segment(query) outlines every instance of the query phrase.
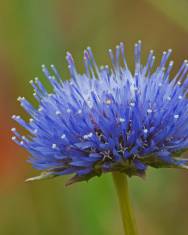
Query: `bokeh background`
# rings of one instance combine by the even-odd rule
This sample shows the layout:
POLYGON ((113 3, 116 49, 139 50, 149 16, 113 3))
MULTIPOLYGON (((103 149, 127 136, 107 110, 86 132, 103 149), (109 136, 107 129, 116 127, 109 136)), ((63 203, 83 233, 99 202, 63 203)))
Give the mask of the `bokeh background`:
MULTIPOLYGON (((109 63, 107 48, 113 48, 121 41, 125 42, 129 63, 133 63, 133 44, 140 38, 143 42, 143 62, 149 49, 155 49, 158 59, 164 49, 173 48, 174 52, 172 58, 175 62, 175 71, 188 54, 188 20, 187 16, 188 0, 97 0, 93 1, 87 0, 51 0, 1 0, 0 23, 0 102, 1 109, 0 118, 0 146, 1 150, 0 165, 0 234, 5 235, 19 234, 36 235, 105 235, 123 234, 118 205, 110 174, 97 178, 92 179, 89 183, 80 183, 66 188, 64 184, 67 177, 58 178, 53 180, 30 183, 23 183, 26 178, 37 174, 26 161, 27 153, 11 142, 11 135, 10 128, 16 125, 10 118, 12 114, 24 114, 16 99, 19 95, 24 96, 33 101, 32 90, 28 82, 38 75, 45 83, 40 67, 43 63, 47 65, 55 64, 65 79, 68 78, 67 65, 65 61, 65 54, 67 50, 72 52, 81 72, 83 71, 82 58, 84 48, 88 45, 92 47, 98 63, 103 64, 109 63)), ((136 213, 137 224, 141 234, 148 235, 188 235, 188 220, 188 172, 176 170, 154 170, 150 169, 145 181, 135 177, 130 180, 130 189, 136 213)))

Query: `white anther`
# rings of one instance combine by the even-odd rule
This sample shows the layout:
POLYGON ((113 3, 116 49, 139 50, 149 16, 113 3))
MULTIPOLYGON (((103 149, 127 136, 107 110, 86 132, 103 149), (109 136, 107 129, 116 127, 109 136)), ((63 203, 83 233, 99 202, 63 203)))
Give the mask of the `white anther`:
POLYGON ((55 113, 56 115, 60 115, 62 113, 60 111, 56 111, 55 113))
POLYGON ((12 119, 16 119, 16 115, 12 115, 12 119))
POLYGON ((16 137, 14 136, 11 137, 12 140, 16 140, 16 137))
POLYGON ((152 109, 147 109, 148 114, 149 113, 152 113, 153 112, 152 109))
POLYGON ((93 135, 93 134, 91 131, 88 135, 90 139, 93 135))
POLYGON ((179 81, 176 83, 179 85, 181 85, 181 82, 179 81))
POLYGON ((91 100, 88 100, 87 103, 90 108, 92 108, 92 104, 91 100))
POLYGON ((16 128, 11 128, 11 131, 14 132, 16 131, 16 128))
POLYGON ((35 82, 32 80, 30 80, 29 83, 32 84, 35 82))
POLYGON ((57 145, 56 144, 52 144, 52 149, 56 149, 57 147, 57 145))
POLYGON ((174 115, 175 120, 176 119, 180 118, 179 117, 178 113, 177 115, 174 115))
POLYGON ((37 110, 40 112, 44 109, 41 107, 37 110))
POLYGON ((61 139, 65 139, 66 135, 64 133, 61 137, 61 139))
POLYGON ((147 131, 149 130, 145 129, 142 131, 146 134, 149 132, 147 131))
POLYGON ((139 73, 137 71, 135 74, 135 77, 138 77, 139 75, 139 73))
POLYGON ((130 104, 131 107, 134 107, 135 105, 134 101, 133 103, 132 101, 130 104))
POLYGON ((179 97, 178 95, 178 99, 182 100, 180 99, 184 98, 180 95, 179 97))
POLYGON ((82 112, 82 110, 80 108, 78 111, 78 114, 81 114, 82 112))
POLYGON ((29 120, 30 123, 34 121, 31 117, 29 120))
POLYGON ((123 118, 119 118, 119 120, 121 123, 125 122, 125 119, 123 118))
POLYGON ((69 113, 71 112, 71 109, 68 109, 66 110, 68 114, 69 113))
POLYGON ((90 139, 93 135, 93 133, 89 133, 88 136, 90 139))
POLYGON ((109 99, 108 99, 104 102, 108 105, 109 105, 113 102, 109 99))
POLYGON ((170 102, 171 98, 170 95, 169 97, 168 95, 167 100, 169 100, 170 102))
POLYGON ((93 135, 94 134, 90 133, 83 136, 84 139, 88 139, 92 137, 93 135))
POLYGON ((22 141, 20 141, 20 145, 23 145, 25 143, 22 141))

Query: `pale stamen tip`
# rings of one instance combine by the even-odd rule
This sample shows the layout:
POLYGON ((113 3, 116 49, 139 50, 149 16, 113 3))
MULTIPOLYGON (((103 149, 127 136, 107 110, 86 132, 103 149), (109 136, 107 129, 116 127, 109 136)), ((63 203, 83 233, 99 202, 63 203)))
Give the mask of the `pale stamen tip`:
POLYGON ((56 149, 57 147, 57 145, 56 144, 52 144, 51 148, 52 146, 52 149, 56 149))
POLYGON ((173 116, 175 117, 173 118, 178 119, 179 117, 179 115, 177 114, 173 116))
POLYGON ((61 134, 61 139, 65 139, 66 135, 64 133, 62 136, 61 134))
POLYGON ((56 115, 60 115, 62 113, 60 111, 56 111, 55 113, 56 115))

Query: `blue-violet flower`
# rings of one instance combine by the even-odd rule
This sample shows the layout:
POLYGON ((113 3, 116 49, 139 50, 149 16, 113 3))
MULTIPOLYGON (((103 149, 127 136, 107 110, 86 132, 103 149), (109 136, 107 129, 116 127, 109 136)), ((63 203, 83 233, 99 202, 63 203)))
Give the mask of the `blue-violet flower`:
POLYGON ((64 82, 54 66, 49 70, 43 65, 42 69, 53 90, 50 94, 38 79, 30 82, 34 89, 34 96, 39 104, 37 109, 24 98, 19 97, 20 104, 30 116, 29 122, 25 121, 19 116, 13 115, 13 119, 28 131, 24 137, 18 133, 15 128, 11 128, 14 134, 13 139, 19 145, 26 149, 30 154, 29 162, 37 169, 44 171, 40 176, 29 179, 31 180, 69 174, 75 174, 67 183, 70 184, 77 181, 88 180, 94 176, 99 176, 103 173, 118 171, 130 176, 134 175, 143 176, 148 166, 157 167, 165 167, 186 168, 187 160, 180 158, 180 154, 188 148, 188 106, 187 93, 188 81, 187 77, 188 67, 188 62, 184 61, 176 75, 169 80, 170 73, 173 66, 173 60, 166 66, 171 50, 163 53, 159 66, 154 71, 153 66, 155 57, 150 50, 145 66, 141 64, 141 42, 139 41, 134 47, 135 68, 133 73, 129 70, 124 53, 124 46, 122 42, 117 46, 114 54, 109 50, 110 58, 112 62, 112 69, 107 66, 98 67, 89 46, 84 52, 85 73, 81 75, 77 72, 74 61, 69 52, 66 57, 71 79, 64 82))

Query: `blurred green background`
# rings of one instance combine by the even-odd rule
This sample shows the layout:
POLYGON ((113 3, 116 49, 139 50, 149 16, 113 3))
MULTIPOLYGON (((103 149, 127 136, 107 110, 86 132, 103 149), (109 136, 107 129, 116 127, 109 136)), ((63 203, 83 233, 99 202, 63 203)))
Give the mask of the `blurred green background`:
MULTIPOLYGON (((67 177, 62 177, 52 180, 25 184, 23 179, 37 174, 26 161, 27 153, 11 142, 10 128, 15 125, 10 118, 12 114, 24 114, 15 99, 20 95, 32 100, 32 90, 28 82, 37 75, 44 81, 40 67, 43 63, 47 65, 55 64, 62 74, 64 79, 68 78, 67 67, 65 60, 65 54, 67 50, 72 52, 80 70, 83 71, 82 58, 84 47, 91 46, 99 64, 108 63, 107 48, 113 48, 121 41, 125 41, 128 59, 131 65, 133 60, 133 44, 140 38, 143 42, 144 60, 149 49, 154 49, 159 60, 162 51, 169 48, 173 48, 174 53, 172 57, 175 61, 175 71, 188 54, 188 20, 187 16, 188 0, 97 0, 93 1, 87 0, 60 0, 27 0, 7 0, 1 2, 0 27, 0 70, 1 76, 0 83, 1 127, 0 188, 0 234, 5 235, 19 234, 36 235, 49 235, 53 234, 62 235, 106 235, 123 234, 118 205, 110 174, 97 178, 92 179, 89 183, 81 183, 65 188, 64 183, 67 177)), ((130 189, 136 213, 137 224, 141 234, 148 235, 188 235, 188 204, 187 200, 188 188, 187 184, 188 172, 176 170, 154 170, 150 169, 145 181, 135 177, 130 180, 130 189)))

